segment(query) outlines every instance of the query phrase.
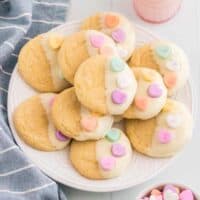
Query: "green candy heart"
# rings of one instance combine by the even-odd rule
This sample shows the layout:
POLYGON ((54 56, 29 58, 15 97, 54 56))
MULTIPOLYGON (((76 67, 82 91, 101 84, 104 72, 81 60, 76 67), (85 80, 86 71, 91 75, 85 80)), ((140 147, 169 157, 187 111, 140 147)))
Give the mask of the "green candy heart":
POLYGON ((111 70, 114 72, 120 72, 124 70, 125 64, 120 58, 115 57, 113 58, 112 59, 110 65, 111 70))
POLYGON ((120 131, 117 129, 112 129, 107 133, 106 137, 109 141, 113 142, 118 141, 121 135, 120 131))
POLYGON ((164 45, 160 45, 156 47, 155 50, 156 53, 160 58, 165 59, 169 58, 170 57, 172 52, 171 53, 171 48, 168 46, 164 45))

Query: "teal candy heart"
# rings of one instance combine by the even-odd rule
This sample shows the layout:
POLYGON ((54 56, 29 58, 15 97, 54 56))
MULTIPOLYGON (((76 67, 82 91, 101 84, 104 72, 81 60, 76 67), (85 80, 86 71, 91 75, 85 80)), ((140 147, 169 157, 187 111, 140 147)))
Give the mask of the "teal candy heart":
POLYGON ((125 64, 120 58, 115 57, 113 58, 112 59, 110 65, 111 70, 114 72, 120 72, 124 70, 125 64))
POLYGON ((165 59, 169 58, 171 55, 171 48, 168 46, 164 45, 160 45, 156 47, 155 50, 156 53, 160 58, 165 59))
POLYGON ((109 130, 106 136, 106 137, 109 141, 114 142, 119 140, 121 134, 119 130, 117 129, 113 129, 109 130))

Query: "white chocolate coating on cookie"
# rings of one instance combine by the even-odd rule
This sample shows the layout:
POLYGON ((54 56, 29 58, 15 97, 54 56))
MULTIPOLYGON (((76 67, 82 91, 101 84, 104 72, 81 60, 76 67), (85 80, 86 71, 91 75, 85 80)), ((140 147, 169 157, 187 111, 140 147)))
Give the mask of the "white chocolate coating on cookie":
POLYGON ((48 133, 49 139, 53 146, 57 149, 62 149, 64 148, 69 144, 70 140, 70 139, 66 141, 61 141, 57 139, 55 134, 57 130, 56 129, 52 122, 51 115, 51 105, 53 98, 55 98, 56 95, 51 93, 48 93, 40 95, 41 102, 43 106, 45 109, 49 124, 48 122, 48 133))
POLYGON ((52 78, 55 88, 61 88, 63 89, 69 86, 70 84, 65 80, 63 75, 62 74, 61 70, 58 64, 57 57, 57 51, 56 49, 52 49, 51 45, 50 47, 50 37, 52 37, 51 39, 55 39, 53 37, 62 37, 58 35, 58 36, 54 34, 54 35, 51 33, 45 33, 47 34, 43 34, 40 42, 43 49, 49 62, 51 73, 52 78))
POLYGON ((133 100, 134 96, 135 96, 137 85, 134 75, 128 65, 119 58, 115 57, 111 57, 113 58, 109 59, 105 67, 105 86, 106 92, 105 90, 106 96, 106 103, 109 114, 110 113, 114 115, 119 115, 123 113, 129 106, 133 100), (113 100, 112 95, 114 91, 117 91, 116 98, 118 98, 120 102, 116 103, 113 100), (120 98, 124 98, 118 96, 125 95, 125 99, 120 100, 120 98), (113 70, 112 67, 115 67, 116 65, 117 69, 113 70), (112 62, 115 61, 117 62, 112 62))
POLYGON ((153 135, 151 147, 148 148, 148 153, 149 155, 153 155, 155 157, 166 157, 171 156, 175 154, 182 149, 185 144, 191 139, 192 135, 192 117, 190 113, 186 107, 182 103, 171 100, 170 100, 166 107, 166 112, 165 109, 160 113, 156 119, 156 124, 155 131, 153 135), (171 135, 167 136, 167 135, 162 138, 162 142, 160 141, 159 136, 160 131, 164 131, 162 130, 166 131, 171 135))
MULTIPOLYGON (((93 140, 97 140, 103 138, 108 130, 112 127, 113 121, 113 117, 110 115, 107 115, 103 116, 98 116, 96 117, 97 125, 95 129, 96 130, 88 131, 87 131, 83 129, 79 134, 80 135, 73 137, 77 140, 80 141, 93 140)), ((81 106, 80 114, 81 118, 82 119, 86 117, 87 117, 91 116, 91 112, 87 109, 85 107, 81 106)))
POLYGON ((134 100, 132 104, 124 114, 124 117, 130 119, 148 119, 153 117, 157 115, 165 105, 167 97, 167 90, 163 82, 163 80, 160 74, 156 71, 152 69, 139 67, 140 68, 133 68, 133 71, 137 80, 137 89, 136 94, 134 100))
POLYGON ((104 34, 100 32, 93 30, 89 30, 87 31, 86 32, 86 42, 89 55, 92 56, 100 54, 108 56, 113 56, 118 54, 116 46, 114 42, 111 38, 104 34), (91 40, 93 40, 94 44, 93 45, 91 40), (93 46, 96 44, 98 46, 93 46), (105 50, 108 48, 109 48, 109 50, 105 50))
POLYGON ((170 96, 174 94, 177 90, 184 86, 189 76, 189 63, 187 57, 182 49, 170 42, 164 41, 157 41, 151 44, 152 47, 153 55, 155 61, 158 65, 159 67, 159 71, 163 76, 164 81, 166 85, 168 88, 168 93, 170 96))
POLYGON ((116 41, 116 44, 118 49, 118 53, 121 58, 125 60, 129 60, 128 59, 131 55, 135 47, 135 33, 134 29, 133 24, 130 23, 126 17, 117 13, 111 12, 104 12, 101 14, 100 21, 101 31, 113 38, 115 40, 114 38, 121 38, 122 32, 125 38, 122 40, 118 39, 121 41, 116 41), (113 18, 117 17, 118 21, 118 23, 116 23, 116 26, 110 27, 107 26, 105 22, 107 17, 108 16, 110 17, 108 18, 113 18), (114 36, 113 37, 113 32, 116 35, 114 36))
POLYGON ((116 141, 111 142, 106 138, 100 140, 96 142, 96 158, 99 163, 99 168, 101 175, 105 178, 111 178, 116 177, 123 173, 130 162, 132 158, 132 151, 130 143, 128 139, 122 131, 118 129, 115 129, 120 131, 120 138, 116 141), (103 159, 105 157, 110 157, 114 159, 115 160, 115 164, 112 169, 108 170, 103 170, 100 164, 102 158, 103 159), (125 149, 125 155, 124 155, 120 157, 113 156, 111 149, 113 144, 118 144, 123 145, 123 146, 125 149))

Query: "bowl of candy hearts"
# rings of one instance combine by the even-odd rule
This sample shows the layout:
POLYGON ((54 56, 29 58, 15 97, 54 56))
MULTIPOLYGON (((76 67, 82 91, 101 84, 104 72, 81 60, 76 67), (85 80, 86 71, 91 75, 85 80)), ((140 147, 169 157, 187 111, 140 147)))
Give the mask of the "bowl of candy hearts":
POLYGON ((198 192, 185 185, 177 183, 162 183, 149 187, 141 192, 138 196, 136 200, 200 200, 200 196, 198 192))

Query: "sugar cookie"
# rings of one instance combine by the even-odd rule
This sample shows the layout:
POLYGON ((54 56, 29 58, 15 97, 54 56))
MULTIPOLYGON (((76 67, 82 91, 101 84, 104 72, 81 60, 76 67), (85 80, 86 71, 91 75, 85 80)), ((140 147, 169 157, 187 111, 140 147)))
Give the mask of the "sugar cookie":
POLYGON ((80 102, 86 107, 91 110, 95 112, 104 114, 108 113, 110 114, 119 115, 123 113, 129 106, 133 100, 136 90, 137 84, 134 75, 131 70, 128 66, 123 60, 118 57, 108 57, 100 55, 90 58, 81 64, 75 76, 74 82, 76 94, 80 102))
POLYGON ((53 103, 52 110, 52 118, 54 123, 58 130, 59 130, 64 134, 68 136, 77 140, 83 141, 86 140, 96 140, 104 137, 107 131, 108 130, 112 127, 113 121, 113 117, 109 115, 103 116, 96 113, 93 113, 84 107, 79 103, 75 94, 74 88, 70 88, 57 95, 53 103))
POLYGON ((130 22, 126 17, 118 13, 110 12, 102 12, 94 15, 84 20, 81 26, 81 29, 86 30, 90 29, 94 29, 102 32, 110 36, 115 42, 117 46, 118 50, 118 54, 122 59, 127 60, 128 60, 132 53, 134 49, 135 45, 135 33, 133 25, 130 22))
POLYGON ((70 148, 70 158, 73 165, 78 172, 82 175, 88 178, 93 179, 107 179, 117 177, 123 173, 130 162, 132 157, 132 152, 129 140, 121 130, 115 128, 108 130, 106 134, 107 134, 105 138, 97 141, 89 141, 81 142, 73 141, 70 148))
POLYGON ((35 89, 41 92, 58 92, 71 85, 64 79, 57 61, 57 53, 59 48, 63 41, 63 37, 55 33, 46 33, 37 36, 29 41, 21 50, 19 55, 18 62, 18 70, 22 78, 31 86, 35 89))
POLYGON ((155 117, 144 121, 142 120, 126 120, 125 126, 126 128, 126 132, 134 148, 138 151, 146 155, 154 157, 167 157, 172 156, 182 149, 191 137, 192 135, 192 117, 189 111, 183 103, 170 99, 168 99, 162 111, 155 117))
POLYGON ((132 56, 129 62, 129 65, 133 67, 147 67, 155 69, 163 76, 163 79, 165 84, 168 89, 168 95, 170 96, 174 94, 181 88, 182 88, 188 79, 189 75, 189 65, 188 60, 183 50, 176 45, 170 42, 164 41, 154 41, 154 42, 147 44, 144 45, 138 48, 134 51, 132 56))
POLYGON ((93 30, 89 30, 87 31, 81 31, 73 34, 65 38, 64 42, 59 50, 58 59, 60 65, 65 79, 72 83, 74 82, 74 76, 80 64, 86 60, 88 58, 92 56, 100 54, 108 56, 117 54, 117 51, 116 46, 113 40, 106 35, 100 32, 93 30))
POLYGON ((163 82, 162 76, 156 71, 152 69, 144 68, 133 68, 133 71, 135 75, 138 84, 136 94, 133 102, 125 112, 122 116, 129 119, 148 119, 153 117, 157 115, 165 105, 167 97, 167 90, 163 82))
POLYGON ((70 139, 62 134, 62 133, 55 128, 52 122, 50 113, 52 102, 56 95, 52 93, 47 93, 45 94, 36 95, 26 100, 19 105, 14 112, 13 119, 15 127, 20 137, 28 144, 34 148, 45 151, 52 151, 61 149, 65 148, 70 141, 70 139))

